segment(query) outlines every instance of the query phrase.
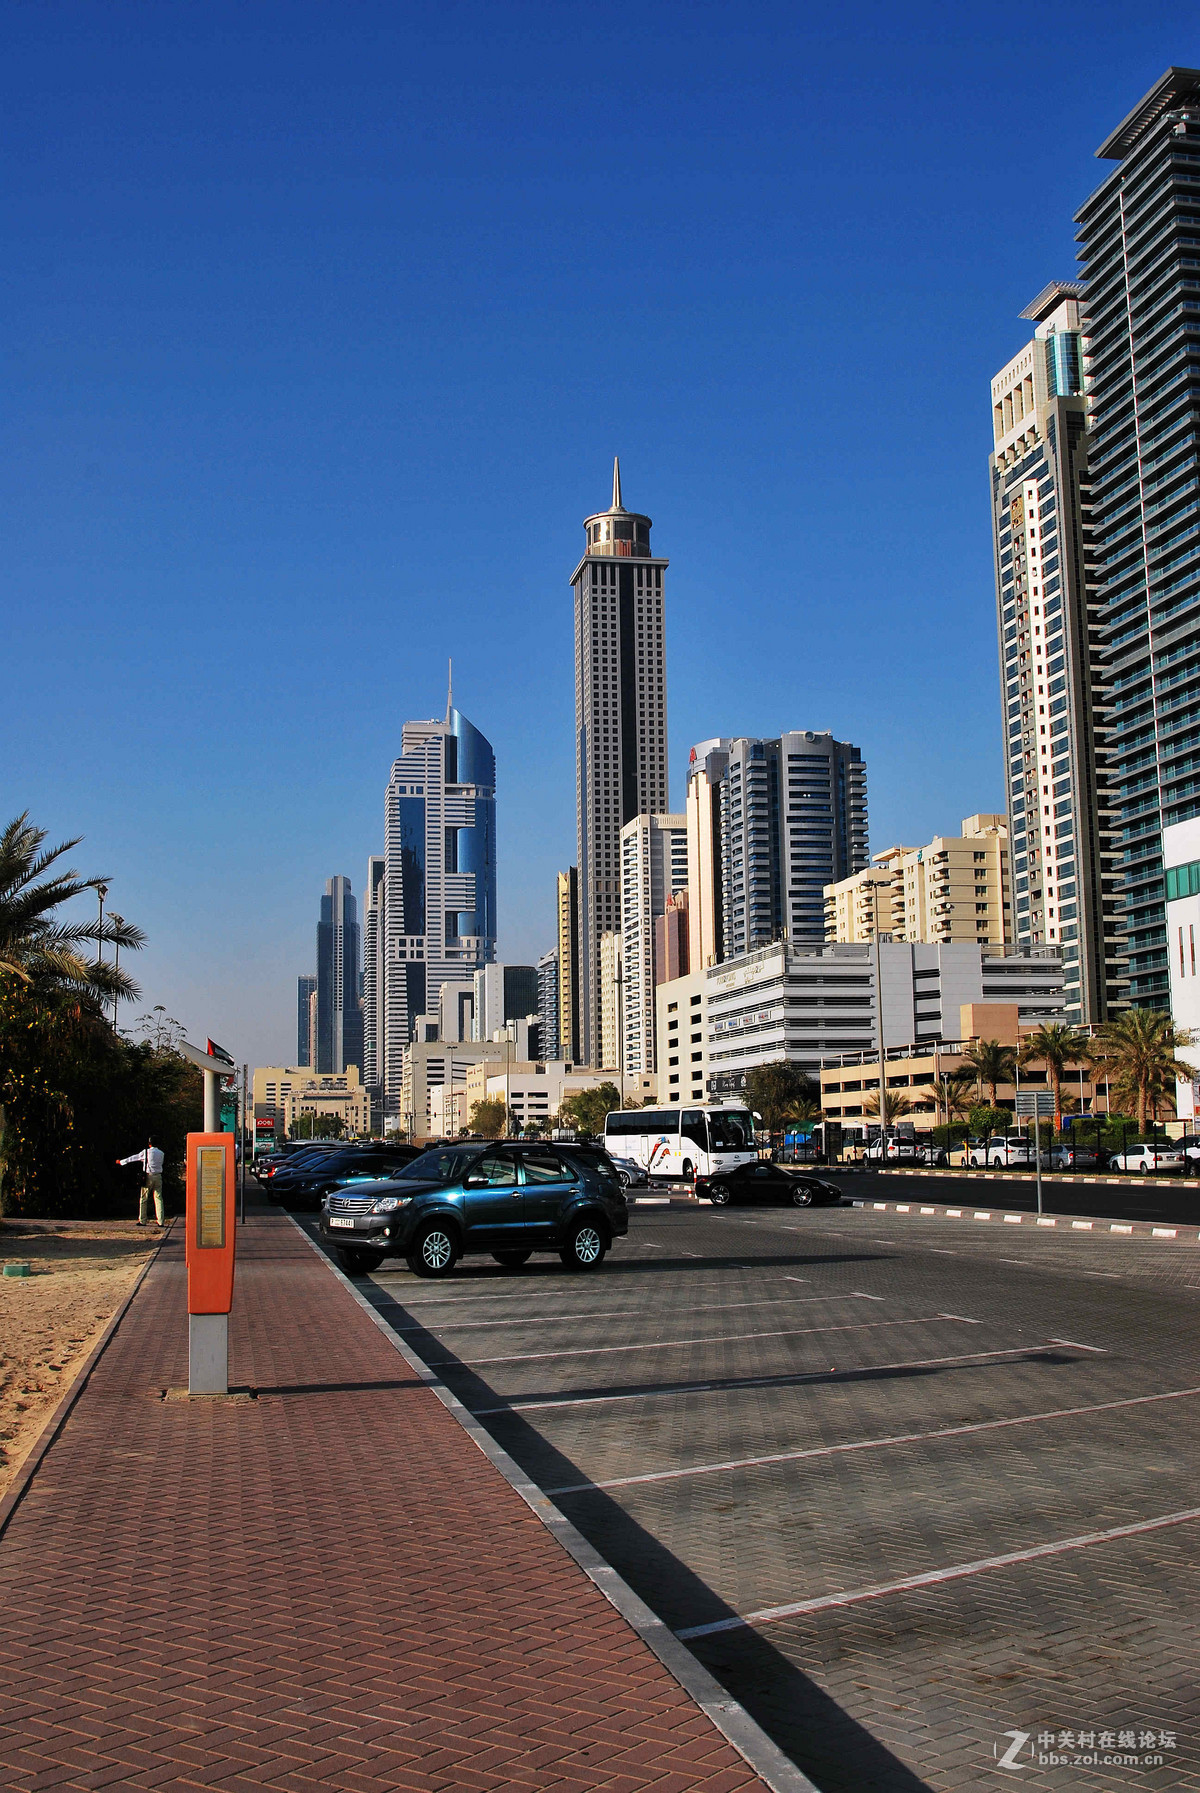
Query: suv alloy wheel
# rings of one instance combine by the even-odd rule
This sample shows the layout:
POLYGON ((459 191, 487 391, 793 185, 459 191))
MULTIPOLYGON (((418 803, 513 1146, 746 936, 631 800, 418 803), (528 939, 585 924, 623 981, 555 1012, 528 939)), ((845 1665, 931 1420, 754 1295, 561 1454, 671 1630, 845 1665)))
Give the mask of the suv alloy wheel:
POLYGON ((414 1239, 407 1257, 408 1266, 415 1275, 427 1278, 434 1278, 450 1275, 459 1255, 457 1240, 445 1223, 434 1220, 422 1227, 414 1239))
POLYGON ((570 1270, 584 1272, 596 1270, 600 1267, 607 1250, 607 1240, 599 1224, 595 1220, 585 1219, 575 1223, 560 1254, 561 1261, 570 1270))

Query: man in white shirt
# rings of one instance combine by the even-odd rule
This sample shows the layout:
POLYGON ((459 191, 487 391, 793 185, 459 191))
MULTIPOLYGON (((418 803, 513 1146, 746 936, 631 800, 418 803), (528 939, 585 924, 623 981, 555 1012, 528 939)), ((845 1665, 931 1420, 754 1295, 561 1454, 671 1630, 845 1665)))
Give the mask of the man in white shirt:
POLYGON ((161 1228, 164 1224, 163 1172, 164 1154, 157 1144, 154 1138, 150 1138, 144 1150, 125 1159, 117 1161, 119 1165, 138 1163, 142 1168, 138 1226, 147 1224, 149 1197, 153 1193, 157 1226, 161 1228))

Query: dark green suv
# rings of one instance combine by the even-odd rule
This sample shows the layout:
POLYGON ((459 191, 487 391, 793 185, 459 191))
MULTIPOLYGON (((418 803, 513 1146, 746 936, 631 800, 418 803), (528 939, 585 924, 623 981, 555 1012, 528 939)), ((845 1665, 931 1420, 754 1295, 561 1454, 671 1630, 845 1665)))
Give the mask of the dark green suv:
POLYGON ((600 1153, 574 1153, 570 1145, 478 1143, 434 1147, 383 1180, 331 1191, 321 1205, 319 1229, 322 1240, 336 1251, 343 1268, 355 1275, 378 1267, 389 1254, 403 1256, 414 1273, 426 1277, 447 1276, 464 1253, 487 1253, 508 1269, 522 1266, 535 1251, 555 1251, 569 1270, 592 1271, 600 1266, 612 1240, 628 1233, 628 1204, 615 1170, 600 1153))

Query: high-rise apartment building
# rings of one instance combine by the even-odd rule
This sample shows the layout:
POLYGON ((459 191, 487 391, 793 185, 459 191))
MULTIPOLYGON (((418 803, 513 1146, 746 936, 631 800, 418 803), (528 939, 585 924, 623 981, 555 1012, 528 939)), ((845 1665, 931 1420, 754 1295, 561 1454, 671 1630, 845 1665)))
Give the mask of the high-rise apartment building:
POLYGON ((578 1063, 581 1058, 579 1011, 579 964, 580 936, 577 867, 557 874, 556 909, 559 1009, 557 1034, 560 1055, 569 1062, 578 1063))
POLYGON ((620 929, 620 830, 637 815, 667 811, 668 793, 664 612, 664 582, 668 561, 651 557, 651 518, 624 509, 618 468, 615 464, 611 507, 585 519, 585 552, 571 580, 574 588, 580 965, 579 988, 580 1045, 586 1062, 594 1064, 599 1047, 600 937, 620 929))
POLYGON ((538 973, 534 966, 492 963, 477 970, 474 975, 472 1039, 481 1042, 489 1041, 511 1021, 522 1020, 538 1013, 538 973))
POLYGON ((297 1067, 312 1067, 314 1063, 313 1054, 313 1034, 310 1015, 310 1000, 317 987, 316 975, 300 975, 297 981, 297 1067))
POLYGON ((450 703, 444 721, 411 721, 403 726, 401 756, 393 763, 385 797, 385 846, 378 956, 382 1034, 376 1068, 383 1087, 384 1122, 400 1123, 404 1061, 417 1017, 437 1012, 444 983, 471 993, 475 971, 495 959, 496 935, 495 758, 488 740, 450 703))
POLYGON ((723 959, 723 888, 722 884, 720 804, 722 780, 728 765, 730 739, 717 738, 699 744, 691 749, 685 806, 688 842, 688 875, 689 963, 696 972, 723 959))
POLYGON ((1077 214, 1079 253, 1087 283, 1084 375, 1088 399, 1090 505, 1100 644, 1106 657, 1108 704, 1104 744, 1111 803, 1119 925, 1127 961, 1129 999, 1137 1006, 1170 1006, 1162 843, 1162 829, 1200 814, 1200 546, 1195 517, 1200 471, 1200 110, 1200 70, 1172 67, 1099 148, 1096 155, 1117 165, 1077 214))
POLYGON ((825 887, 826 939, 828 943, 859 944, 893 932, 892 906, 893 866, 908 849, 895 847, 875 856, 873 864, 861 871, 825 887))
POLYGON ((623 1043, 622 979, 623 975, 622 936, 619 931, 605 931, 598 944, 599 960, 596 1068, 616 1069, 620 1067, 623 1043))
POLYGON ((825 936, 824 887, 866 867, 868 863, 866 771, 859 749, 818 731, 792 731, 772 739, 737 738, 730 743, 720 793, 723 960, 785 938, 796 944, 823 943, 825 936))
POLYGON ((655 1071, 655 927, 670 898, 687 887, 688 853, 686 816, 681 814, 641 814, 627 823, 621 833, 621 918, 623 977, 623 1062, 626 1073, 655 1071))
POLYGON ((560 999, 559 972, 559 955, 556 948, 540 956, 537 965, 537 1007, 540 1023, 541 1051, 547 1059, 557 1060, 562 1057, 559 1041, 560 999))
POLYGON ((690 968, 689 939, 688 891, 684 889, 667 898, 664 911, 657 919, 655 926, 655 949, 654 972, 656 985, 663 982, 674 981, 688 974, 690 968))
POLYGON ((315 1069, 323 1073, 341 1073, 351 1064, 362 1070, 361 946, 356 903, 349 878, 338 876, 328 880, 321 902, 317 934, 317 1025, 315 1069))
POLYGON ((990 463, 999 642, 1005 714, 1005 765, 1012 841, 1015 943, 1022 947, 1046 943, 1061 946, 1068 1018, 1077 1023, 1104 1020, 1119 976, 1111 897, 1105 898, 1105 875, 1113 870, 1102 744, 1106 705, 1089 533, 1088 441, 1083 386, 1082 285, 1052 282, 1021 315, 1035 325, 1033 338, 992 381, 993 448, 990 463))

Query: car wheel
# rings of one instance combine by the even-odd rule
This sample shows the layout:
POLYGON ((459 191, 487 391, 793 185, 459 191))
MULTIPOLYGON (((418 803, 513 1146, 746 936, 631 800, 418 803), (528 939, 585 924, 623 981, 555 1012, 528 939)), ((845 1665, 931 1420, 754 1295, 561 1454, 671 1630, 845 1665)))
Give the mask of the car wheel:
POLYGON ((447 1276, 453 1269, 459 1254, 457 1242, 448 1228, 441 1223, 434 1221, 426 1224, 417 1235, 407 1256, 408 1267, 416 1275, 427 1278, 447 1276))
POLYGON ((586 1272, 598 1269, 602 1263, 607 1250, 607 1239, 599 1224, 587 1219, 574 1223, 566 1243, 560 1252, 560 1258, 565 1267, 573 1271, 586 1272))
POLYGON ((728 1188, 719 1183, 714 1183, 708 1192, 708 1198, 711 1204, 718 1207, 729 1205, 730 1195, 728 1188))
POLYGON ((531 1249, 505 1249, 496 1251, 492 1253, 495 1262, 505 1268, 519 1268, 527 1262, 532 1254, 531 1249))
POLYGON ((809 1207, 813 1205, 814 1195, 811 1186, 801 1185, 792 1190, 791 1198, 793 1205, 799 1207, 809 1207))
POLYGON ((623 1190, 628 1190, 631 1186, 631 1179, 628 1173, 622 1170, 618 1170, 617 1174, 619 1183, 623 1190))
POLYGON ((1138 1169, 1141 1174, 1147 1174, 1150 1169, 1149 1165, 1144 1159, 1138 1164, 1138 1169))
POLYGON ((363 1275, 381 1267, 384 1261, 383 1254, 347 1248, 339 1248, 337 1255, 342 1268, 348 1275, 363 1275))

